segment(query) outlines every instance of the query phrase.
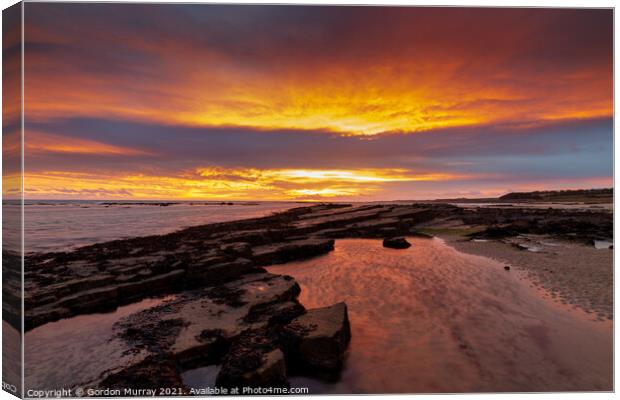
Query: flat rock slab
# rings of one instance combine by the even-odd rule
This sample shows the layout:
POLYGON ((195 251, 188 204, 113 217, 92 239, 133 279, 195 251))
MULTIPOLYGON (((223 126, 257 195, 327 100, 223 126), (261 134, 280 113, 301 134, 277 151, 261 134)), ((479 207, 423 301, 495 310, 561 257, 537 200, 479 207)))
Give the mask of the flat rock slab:
POLYGON ((216 379, 216 386, 221 387, 288 387, 286 364, 284 354, 277 346, 277 339, 264 330, 245 332, 231 347, 222 362, 220 371, 216 379))
POLYGON ((184 370, 215 364, 222 364, 217 379, 218 386, 261 386, 288 387, 287 375, 288 365, 304 365, 322 372, 335 373, 341 368, 344 352, 351 336, 346 306, 343 302, 330 307, 306 311, 297 300, 301 288, 291 277, 266 273, 256 273, 222 285, 181 293, 163 303, 128 316, 118 322, 114 327, 117 337, 126 342, 130 349, 127 354, 136 354, 136 363, 112 374, 100 378, 99 388, 118 387, 125 383, 134 385, 137 376, 144 378, 144 387, 151 387, 156 368, 164 368, 166 382, 175 382, 184 370))
MULTIPOLYGON (((153 358, 149 358, 138 364, 129 368, 110 375, 101 382, 99 387, 100 389, 119 390, 124 397, 136 396, 145 397, 157 396, 162 395, 161 389, 166 388, 173 388, 177 391, 175 395, 187 395, 189 390, 184 384, 176 366, 171 362, 167 360, 162 360, 153 358), (131 390, 134 392, 126 393, 124 390, 131 390)), ((103 393, 103 397, 110 396, 103 393)))
POLYGON ((345 351, 350 340, 351 334, 346 303, 341 302, 331 306, 327 307, 308 310, 305 314, 295 319, 281 330, 281 339, 292 368, 319 374, 324 373, 328 375, 338 372, 342 365, 345 351))
POLYGON ((384 247, 396 249, 406 249, 412 246, 411 245, 404 237, 397 237, 395 238, 388 238, 384 239, 383 244, 384 247))
POLYGON ((344 212, 319 216, 315 218, 307 218, 293 224, 293 226, 301 231, 314 231, 322 229, 332 228, 377 218, 382 212, 391 211, 393 207, 387 206, 376 206, 374 207, 366 207, 354 208, 348 212, 344 212))
POLYGON ((245 370, 241 382, 286 384, 286 371, 283 357, 278 357, 274 339, 277 335, 268 333, 276 326, 286 324, 306 311, 298 302, 299 286, 291 277, 266 273, 255 273, 238 280, 214 287, 182 292, 157 305, 130 315, 116 323, 114 330, 117 338, 125 342, 128 348, 125 355, 135 357, 135 362, 129 364, 121 370, 115 369, 103 374, 99 379, 91 384, 102 389, 122 387, 152 387, 157 381, 157 369, 163 369, 161 384, 165 387, 182 387, 180 374, 185 370, 218 363, 234 348, 247 350, 239 353, 245 356, 238 359, 230 356, 237 363, 249 363, 251 358, 245 357, 256 352, 257 346, 244 346, 250 336, 247 332, 253 332, 252 343, 266 344, 259 353, 259 362, 254 367, 245 370), (138 378, 145 382, 137 384, 138 378))
POLYGON ((264 265, 285 263, 294 260, 313 257, 327 253, 334 249, 334 239, 303 239, 271 245, 260 246, 253 249, 253 259, 257 265, 264 265))
POLYGON ((278 317, 288 314, 291 319, 305 310, 296 300, 300 290, 298 285, 291 277, 266 273, 249 274, 242 279, 220 286, 182 293, 175 298, 157 306, 131 315, 120 321, 116 327, 118 335, 134 347, 136 351, 146 349, 155 355, 165 353, 171 355, 180 365, 189 367, 216 359, 225 351, 226 344, 246 330, 262 328, 278 317))

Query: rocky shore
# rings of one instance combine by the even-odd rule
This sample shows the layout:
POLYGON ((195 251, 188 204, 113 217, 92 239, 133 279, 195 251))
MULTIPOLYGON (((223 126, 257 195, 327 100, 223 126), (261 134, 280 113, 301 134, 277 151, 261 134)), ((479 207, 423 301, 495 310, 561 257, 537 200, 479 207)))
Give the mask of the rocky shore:
POLYGON ((127 369, 112 373, 100 382, 100 388, 115 388, 136 387, 144 389, 162 387, 182 388, 186 394, 190 394, 180 377, 182 371, 216 363, 221 367, 215 384, 220 388, 249 387, 288 387, 287 372, 311 367, 312 371, 330 379, 338 373, 350 334, 346 307, 343 302, 327 308, 307 310, 296 300, 300 290, 297 283, 290 277, 260 272, 245 275, 240 279, 218 286, 183 292, 162 304, 131 315, 114 326, 118 336, 126 342, 135 354, 136 364, 127 369), (166 373, 160 374, 162 365, 166 373))
MULTIPOLYGON (((267 273, 263 266, 294 261, 327 253, 334 249, 334 239, 355 237, 390 239, 416 235, 429 237, 421 231, 459 230, 466 240, 502 240, 529 234, 545 235, 586 245, 595 240, 609 240, 612 236, 612 214, 608 212, 553 209, 479 208, 465 209, 446 204, 399 203, 358 205, 328 204, 297 208, 267 217, 194 227, 166 235, 120 240, 84 247, 71 252, 37 254, 26 257, 25 318, 26 330, 60 319, 82 314, 110 311, 117 307, 150 297, 171 294, 163 303, 131 315, 119 322, 115 328, 117 335, 129 345, 135 361, 130 367, 110 371, 97 383, 101 388, 122 387, 152 388, 161 386, 185 388, 180 377, 184 370, 215 364, 221 365, 216 382, 220 386, 286 386, 289 374, 312 374, 328 380, 337 378, 351 333, 345 303, 339 303, 326 308, 306 310, 298 300, 299 286, 291 277, 267 273)), ((20 320, 9 306, 3 310, 7 322, 20 320)), ((5 285, 4 294, 11 296, 14 285, 5 285)))

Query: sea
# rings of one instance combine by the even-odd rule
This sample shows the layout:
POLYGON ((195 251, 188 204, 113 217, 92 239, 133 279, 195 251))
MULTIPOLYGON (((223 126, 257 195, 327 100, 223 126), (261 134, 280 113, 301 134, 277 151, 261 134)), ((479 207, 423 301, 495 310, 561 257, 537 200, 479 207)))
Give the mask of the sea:
MULTIPOLYGON (((25 253, 67 251, 96 243, 142 236, 166 234, 185 228, 206 224, 261 217, 293 208, 316 204, 304 202, 264 201, 241 201, 231 202, 209 201, 130 201, 108 200, 25 200, 24 205, 24 219, 25 253)), ((463 208, 480 207, 503 207, 556 208, 613 211, 613 204, 552 203, 451 203, 463 208)), ((19 222, 13 218, 20 214, 19 203, 6 200, 3 204, 3 249, 18 251, 21 244, 19 240, 19 222)), ((376 202, 381 203, 399 203, 397 202, 376 202)), ((355 203, 360 205, 369 203, 355 203)))
MULTIPOLYGON (((95 243, 141 236, 165 234, 189 227, 207 224, 267 216, 274 213, 306 205, 308 203, 292 202, 249 202, 161 201, 50 201, 31 200, 24 203, 24 219, 25 253, 32 253, 70 250, 95 243)), ((19 204, 4 203, 4 220, 11 214, 19 213, 19 204)), ((4 243, 7 245, 19 248, 17 243, 4 243)), ((11 239, 17 235, 4 235, 5 239, 11 239)), ((10 224, 5 224, 5 231, 10 228, 10 224)))

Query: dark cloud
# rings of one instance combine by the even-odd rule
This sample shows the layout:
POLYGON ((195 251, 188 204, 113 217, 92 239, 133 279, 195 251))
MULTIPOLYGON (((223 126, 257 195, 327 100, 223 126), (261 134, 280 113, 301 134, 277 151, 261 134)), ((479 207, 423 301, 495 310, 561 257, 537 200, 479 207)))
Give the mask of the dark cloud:
POLYGON ((202 5, 31 3, 27 5, 27 45, 32 51, 64 51, 55 42, 59 41, 69 45, 66 49, 81 49, 74 55, 75 61, 86 63, 93 59, 127 61, 131 64, 138 60, 149 61, 149 54, 172 55, 191 49, 198 58, 201 52, 216 53, 240 63, 251 63, 253 68, 279 64, 339 62, 346 59, 366 63, 389 59, 420 58, 469 59, 463 66, 463 72, 468 66, 501 59, 505 67, 521 68, 527 65, 557 70, 595 64, 611 65, 613 15, 611 9, 557 9, 529 8, 515 9, 395 7, 340 7, 336 6, 202 5), (46 38, 42 33, 49 33, 49 48, 45 50, 41 41, 46 38), (79 57, 90 48, 90 57, 79 57), (126 48, 132 49, 130 54, 123 53, 126 48), (161 52, 168 48, 172 53, 161 52))
MULTIPOLYGON (((523 110, 516 118, 533 120, 562 114, 600 117, 611 109, 612 49, 612 10, 599 9, 523 9, 306 6, 29 3, 26 7, 26 35, 27 101, 32 114, 51 112, 59 106, 65 114, 96 116, 116 114, 132 119, 181 119, 188 123, 197 119, 206 125, 217 124, 217 111, 222 107, 256 123, 256 114, 279 115, 304 111, 287 109, 302 97, 307 97, 314 112, 330 93, 352 98, 349 113, 372 119, 373 109, 389 122, 401 115, 421 115, 413 124, 435 127, 452 120, 492 119, 495 110, 523 110), (377 97, 397 102, 375 103, 377 97), (263 101, 271 92, 274 101, 263 101), (416 94, 407 99, 407 92, 416 94)), ((323 129, 343 125, 334 120, 323 129)), ((328 104, 334 108, 343 108, 340 104, 328 104)))
POLYGON ((606 119, 557 124, 527 129, 509 129, 501 127, 454 128, 415 134, 388 134, 367 138, 332 135, 321 132, 286 130, 270 131, 236 128, 195 128, 99 119, 67 119, 45 123, 27 122, 27 130, 61 135, 69 143, 74 139, 92 140, 109 145, 143 151, 145 155, 120 156, 84 154, 71 156, 49 153, 31 156, 28 163, 30 169, 82 169, 86 165, 129 171, 138 170, 156 170, 174 172, 199 166, 219 166, 265 168, 410 168, 418 170, 438 170, 454 172, 484 172, 565 175, 576 174, 590 176, 606 175, 611 169, 612 157, 612 120, 606 119))

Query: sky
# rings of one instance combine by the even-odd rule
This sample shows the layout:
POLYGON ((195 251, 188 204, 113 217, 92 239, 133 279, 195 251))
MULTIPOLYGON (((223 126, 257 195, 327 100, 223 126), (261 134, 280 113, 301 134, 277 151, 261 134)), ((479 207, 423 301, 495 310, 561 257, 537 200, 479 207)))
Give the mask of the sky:
POLYGON ((611 187, 613 158, 612 10, 379 7, 36 3, 25 4, 25 198, 105 199, 304 200, 354 201, 498 196, 511 191, 611 187))

